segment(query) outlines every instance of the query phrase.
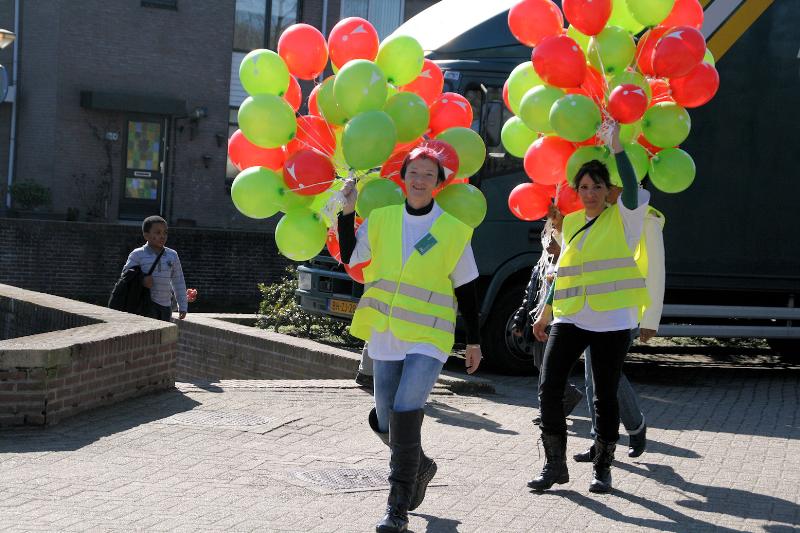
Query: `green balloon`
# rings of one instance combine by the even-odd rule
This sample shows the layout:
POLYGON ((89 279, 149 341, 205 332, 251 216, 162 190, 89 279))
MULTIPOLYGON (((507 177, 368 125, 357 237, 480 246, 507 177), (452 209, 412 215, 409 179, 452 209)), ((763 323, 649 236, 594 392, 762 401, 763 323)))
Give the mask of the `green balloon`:
POLYGON ((571 38, 576 41, 584 53, 584 55, 588 53, 590 41, 591 37, 586 35, 582 33, 573 26, 569 24, 567 31, 567 36, 571 38))
POLYGON ((397 129, 397 142, 409 142, 418 138, 428 129, 430 118, 430 111, 425 101, 419 95, 409 92, 399 92, 388 99, 383 109, 392 119, 397 129))
POLYGON ((397 141, 397 132, 394 123, 389 115, 382 111, 368 111, 358 115, 349 121, 345 127, 342 139, 344 158, 351 169, 364 170, 380 166, 391 155, 397 141))
POLYGON ((652 144, 658 147, 665 148, 675 147, 682 143, 688 136, 691 129, 691 121, 688 112, 681 106, 673 102, 659 102, 646 111, 642 119, 642 127, 645 138, 652 144))
POLYGON ((592 38, 589 47, 588 58, 591 64, 600 71, 610 75, 624 72, 633 60, 636 52, 636 46, 630 33, 625 29, 615 26, 606 26, 596 37, 592 38))
POLYGON ((537 133, 527 127, 521 118, 515 116, 510 118, 504 125, 501 132, 501 137, 502 143, 508 153, 515 157, 524 158, 525 154, 532 143, 538 137, 537 133))
POLYGON ((620 140, 624 143, 631 143, 638 142, 638 139, 642 132, 641 120, 628 124, 620 124, 620 140))
POLYGON ((282 96, 286 93, 290 80, 288 69, 284 61, 278 54, 271 50, 259 49, 252 51, 245 56, 239 66, 239 76, 242 86, 249 95, 270 94, 282 96))
POLYGON ((341 190, 344 186, 344 180, 336 180, 329 189, 312 197, 313 199, 311 203, 308 207, 311 211, 318 214, 328 227, 332 226, 332 222, 325 214, 323 210, 327 203, 334 194, 336 192, 341 190))
POLYGON ((693 183, 696 173, 696 167, 690 155, 681 149, 675 148, 668 148, 657 153, 651 160, 649 173, 650 179, 654 186, 665 193, 677 193, 686 189, 693 183))
POLYGON ((609 161, 612 157, 609 150, 603 146, 582 146, 577 149, 570 157, 567 162, 566 173, 567 180, 571 187, 575 185, 575 181, 578 177, 577 174, 581 166, 590 161, 595 160, 602 162, 608 167, 610 165, 609 161))
POLYGON ((486 148, 483 140, 480 135, 470 128, 460 127, 454 127, 446 130, 437 135, 436 139, 449 143, 456 150, 459 160, 459 168, 455 178, 469 177, 478 172, 483 165, 486 157, 486 148))
POLYGON ((704 56, 703 61, 710 64, 711 66, 715 66, 715 59, 710 49, 706 49, 704 56))
POLYGON ((472 185, 464 183, 448 185, 436 195, 436 202, 443 210, 467 225, 473 228, 477 228, 485 218, 487 210, 487 202, 485 197, 480 190, 472 185))
POLYGON ((422 71, 424 60, 424 50, 418 41, 412 37, 404 35, 398 35, 384 40, 381 44, 375 61, 385 74, 389 82, 396 86, 408 84, 417 78, 422 71))
POLYGON ((518 115, 523 121, 527 127, 534 131, 544 133, 550 133, 554 131, 550 120, 550 112, 553 104, 565 95, 564 91, 558 88, 544 85, 539 85, 526 92, 521 101, 518 115))
POLYGON ((510 107, 514 114, 519 115, 521 102, 524 95, 531 89, 544 83, 534 69, 531 60, 517 66, 510 74, 508 80, 508 98, 510 107))
POLYGON ((335 80, 335 76, 330 76, 322 83, 317 94, 317 103, 321 113, 327 122, 339 126, 344 125, 348 118, 344 111, 336 100, 334 92, 335 80))
MULTIPOLYGON (((648 173, 650 163, 647 151, 643 146, 636 142, 624 144, 624 150, 633 168, 637 181, 641 182, 648 173)), ((618 169, 615 157, 609 159, 609 171, 612 184, 622 187, 623 185, 618 169)))
POLYGON ((281 97, 270 94, 261 94, 246 98, 240 107, 238 113, 239 127, 248 141, 262 148, 277 148, 290 142, 296 135, 297 124, 295 114, 290 105, 281 97))
POLYGON ((635 71, 625 71, 617 74, 610 79, 608 83, 608 88, 609 94, 618 86, 624 84, 633 84, 643 89, 649 102, 652 96, 652 90, 644 75, 635 71))
POLYGON ((287 213, 295 209, 302 208, 306 208, 310 206, 314 199, 314 196, 304 195, 297 194, 286 187, 284 182, 283 187, 279 190, 280 196, 279 195, 280 210, 285 213, 287 213))
POLYGON ((340 108, 349 119, 362 112, 381 109, 386 101, 387 93, 387 83, 384 74, 376 64, 368 60, 358 59, 347 62, 335 77, 334 86, 334 96, 340 108))
POLYGON ((400 186, 388 179, 384 178, 372 180, 366 184, 358 195, 356 203, 356 211, 359 217, 367 219, 374 209, 388 206, 401 204, 405 201, 405 197, 400 186))
POLYGON ((279 190, 283 185, 283 178, 272 170, 265 167, 251 167, 240 172, 234 180, 231 189, 231 198, 237 210, 247 217, 258 219, 267 218, 276 214, 280 210, 279 190))
POLYGON ((669 15, 673 8, 675 0, 626 0, 629 11, 635 20, 645 26, 653 27, 659 24, 669 15))
POLYGON ((275 234, 275 241, 281 254, 294 261, 306 261, 318 255, 326 243, 327 237, 327 227, 318 215, 306 208, 292 210, 281 218, 276 227, 275 234))
POLYGON ((588 97, 578 94, 570 94, 561 98, 554 103, 550 112, 550 121, 555 132, 561 137, 572 142, 583 142, 595 135, 602 122, 600 111, 596 104, 588 97))
POLYGON ((622 27, 630 32, 631 34, 636 35, 644 29, 644 25, 634 18, 630 11, 626 0, 612 0, 612 12, 607 25, 622 27))

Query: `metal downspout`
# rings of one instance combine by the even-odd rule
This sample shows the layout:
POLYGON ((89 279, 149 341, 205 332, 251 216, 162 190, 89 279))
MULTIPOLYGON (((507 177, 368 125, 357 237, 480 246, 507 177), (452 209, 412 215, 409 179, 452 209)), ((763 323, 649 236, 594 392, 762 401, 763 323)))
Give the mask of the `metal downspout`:
POLYGON ((12 111, 9 136, 9 154, 7 176, 6 208, 11 209, 11 197, 10 188, 13 182, 13 178, 15 163, 15 149, 18 93, 17 91, 18 83, 18 71, 19 57, 20 35, 19 31, 20 11, 20 0, 15 0, 14 5, 14 31, 16 38, 14 43, 12 79, 14 90, 14 99, 11 103, 12 107, 12 111))

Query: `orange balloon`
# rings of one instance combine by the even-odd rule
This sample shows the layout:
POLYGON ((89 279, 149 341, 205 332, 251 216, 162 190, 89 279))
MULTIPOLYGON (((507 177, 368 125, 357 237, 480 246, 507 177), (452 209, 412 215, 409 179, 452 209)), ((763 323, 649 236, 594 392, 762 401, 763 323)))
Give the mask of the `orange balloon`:
POLYGON ((351 60, 362 59, 372 61, 376 58, 379 48, 379 36, 373 25, 368 21, 359 17, 351 17, 340 20, 332 29, 329 35, 328 44, 331 62, 338 70, 351 60))
POLYGON ((585 55, 578 44, 571 38, 566 35, 545 37, 532 53, 532 60, 535 71, 546 83, 561 88, 575 88, 580 86, 585 79, 587 68, 585 55))
POLYGON ((669 26, 657 26, 645 32, 640 38, 637 43, 636 58, 637 66, 642 73, 647 76, 655 76, 652 63, 653 51, 660 38, 668 31, 669 26))
POLYGON ((285 151, 282 147, 274 148, 262 148, 253 144, 245 138, 241 131, 237 129, 232 135, 229 141, 228 148, 228 155, 231 161, 240 171, 255 166, 262 166, 277 171, 281 169, 286 159, 287 155, 285 151))
POLYGON ((412 92, 420 96, 425 101, 428 106, 431 106, 436 98, 441 94, 444 82, 443 74, 440 68, 431 60, 425 58, 421 74, 415 80, 410 83, 400 87, 400 90, 406 92, 412 92))
POLYGON ((473 120, 473 113, 472 106, 466 98, 459 94, 450 92, 446 92, 437 97, 430 107, 429 137, 434 137, 445 130, 454 127, 462 127, 469 128, 473 120))
POLYGON ((302 93, 301 88, 297 80, 294 76, 290 76, 290 83, 284 98, 290 105, 295 112, 298 111, 302 102, 302 93))
POLYGON ((297 131, 296 136, 291 142, 286 145, 287 154, 291 155, 301 149, 310 149, 320 152, 328 157, 332 157, 336 149, 336 140, 333 129, 323 118, 313 115, 305 115, 297 118, 297 131))
POLYGON ((348 265, 344 265, 345 270, 352 279, 358 283, 363 284, 364 282, 364 275, 363 271, 371 262, 371 260, 366 262, 360 263, 352 267, 348 265))
POLYGON ((319 76, 324 70, 328 60, 328 51, 325 39, 319 30, 308 24, 300 23, 289 26, 282 34, 278 42, 278 53, 284 60, 290 73, 300 79, 311 80, 319 76))
POLYGON ((594 36, 598 34, 603 30, 611 15, 612 11, 612 4, 611 0, 562 0, 562 8, 567 19, 572 26, 585 35, 594 36))
POLYGON ((546 136, 538 139, 531 144, 524 157, 524 168, 529 178, 536 183, 545 184, 557 184, 566 180, 566 171, 567 161, 576 149, 574 145, 560 137, 554 136, 546 136))
POLYGON ((317 84, 312 90, 308 98, 308 110, 309 114, 315 116, 322 117, 322 114, 318 106, 317 99, 317 95, 322 84, 317 84))
POLYGON ((648 84, 651 90, 651 97, 649 107, 661 102, 673 101, 670 88, 670 84, 665 80, 660 78, 648 78, 648 84))
POLYGON ((669 28, 676 26, 689 26, 701 31, 704 18, 704 13, 702 5, 696 0, 675 0, 672 11, 659 25, 669 28))
POLYGON ((606 80, 604 75, 598 70, 592 66, 587 65, 586 75, 583 82, 580 87, 585 91, 586 95, 599 105, 606 99, 606 93, 608 89, 606 80))
POLYGON ((539 220, 547 216, 550 205, 552 205, 551 198, 546 189, 541 188, 535 183, 522 183, 514 188, 509 195, 508 202, 508 206, 511 212, 518 218, 522 220, 529 221, 539 220))
POLYGON ((556 201, 556 206, 563 216, 584 208, 584 206, 576 190, 564 183, 563 182, 558 190, 556 201))
POLYGON ((544 38, 561 34, 564 27, 563 15, 557 5, 550 0, 522 0, 510 9, 508 15, 508 25, 512 33, 517 40, 529 47, 536 47, 544 38))

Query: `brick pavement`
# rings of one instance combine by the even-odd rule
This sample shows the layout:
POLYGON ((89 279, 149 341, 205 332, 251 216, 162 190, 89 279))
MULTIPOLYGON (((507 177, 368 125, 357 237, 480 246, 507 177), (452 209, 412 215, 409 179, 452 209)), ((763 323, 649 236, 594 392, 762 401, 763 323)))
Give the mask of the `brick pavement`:
MULTIPOLYGON (((228 381, 211 384, 180 384, 177 389, 85 413, 51 428, 0 431, 0 521, 3 531, 372 531, 386 500, 386 487, 378 487, 387 469, 387 451, 370 431, 365 419, 372 397, 347 381, 228 381)), ((635 373, 635 384, 648 417, 650 445, 644 456, 632 461, 619 452, 613 471, 616 492, 601 496, 589 494, 590 466, 570 463, 571 482, 547 494, 532 494, 524 485, 541 462, 530 420, 536 413, 532 378, 496 378, 497 394, 479 397, 457 395, 437 388, 427 409, 424 436, 426 450, 441 466, 422 506, 411 517, 412 532, 635 531, 763 531, 771 533, 795 532, 800 521, 800 422, 797 409, 800 374, 796 370, 657 368, 635 373)), ((582 404, 571 419, 569 454, 589 445, 587 411, 582 404)))

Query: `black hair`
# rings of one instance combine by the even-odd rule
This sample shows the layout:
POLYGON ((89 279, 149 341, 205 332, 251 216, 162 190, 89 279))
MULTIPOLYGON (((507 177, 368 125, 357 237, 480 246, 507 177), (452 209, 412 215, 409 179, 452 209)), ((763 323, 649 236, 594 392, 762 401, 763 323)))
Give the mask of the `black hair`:
POLYGON ((167 223, 165 219, 160 216, 155 215, 147 217, 143 222, 142 225, 142 233, 148 233, 154 224, 164 224, 165 227, 167 227, 167 223))
POLYGON ((583 164, 572 179, 571 187, 577 191, 580 181, 584 175, 589 175, 593 182, 599 184, 603 184, 610 189, 612 185, 610 179, 609 171, 605 164, 598 160, 592 160, 583 164))
POLYGON ((437 164, 437 184, 443 183, 446 180, 444 168, 442 164, 439 159, 431 155, 425 154, 416 156, 415 158, 411 159, 410 156, 406 156, 401 167, 400 174, 401 180, 405 181, 405 176, 407 168, 411 161, 419 159, 427 159, 432 161, 437 164))

